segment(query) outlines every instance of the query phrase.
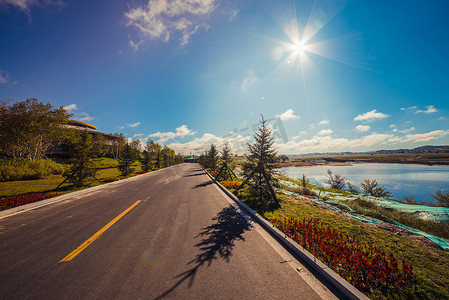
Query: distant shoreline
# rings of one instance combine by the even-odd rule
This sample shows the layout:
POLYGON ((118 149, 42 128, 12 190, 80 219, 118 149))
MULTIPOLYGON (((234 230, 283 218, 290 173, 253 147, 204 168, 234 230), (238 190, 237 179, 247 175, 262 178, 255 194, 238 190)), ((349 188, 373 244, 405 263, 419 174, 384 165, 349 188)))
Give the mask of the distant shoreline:
POLYGON ((298 161, 279 163, 276 166, 276 168, 295 167, 300 167, 321 166, 325 165, 330 166, 350 166, 354 164, 369 163, 375 164, 377 163, 400 164, 406 164, 429 165, 449 165, 449 161, 438 162, 426 161, 376 161, 362 160, 364 161, 358 160, 327 160, 323 161, 308 161, 302 162, 298 161))

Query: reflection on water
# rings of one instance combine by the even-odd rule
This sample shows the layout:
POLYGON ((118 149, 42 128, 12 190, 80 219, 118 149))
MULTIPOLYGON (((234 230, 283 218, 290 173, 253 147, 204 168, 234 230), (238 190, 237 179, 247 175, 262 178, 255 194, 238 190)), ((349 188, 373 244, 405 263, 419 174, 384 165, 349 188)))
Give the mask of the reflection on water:
POLYGON ((326 179, 327 169, 329 169, 335 174, 343 175, 351 184, 358 186, 363 179, 376 179, 380 184, 389 188, 394 198, 399 200, 406 195, 416 196, 416 202, 434 202, 432 195, 436 189, 446 190, 445 191, 449 190, 449 166, 434 166, 407 164, 390 164, 365 163, 343 166, 326 166, 296 167, 282 168, 281 171, 291 178, 298 179, 304 174, 309 178, 312 183, 325 186, 324 182, 326 179))

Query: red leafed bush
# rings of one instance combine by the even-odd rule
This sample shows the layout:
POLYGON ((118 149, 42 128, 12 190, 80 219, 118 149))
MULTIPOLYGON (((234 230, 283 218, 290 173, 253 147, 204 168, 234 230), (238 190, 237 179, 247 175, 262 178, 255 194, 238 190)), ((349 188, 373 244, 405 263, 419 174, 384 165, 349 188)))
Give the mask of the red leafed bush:
POLYGON ((315 218, 299 220, 292 217, 288 219, 275 219, 271 222, 279 229, 326 264, 360 290, 364 292, 368 292, 378 290, 386 293, 399 291, 400 287, 411 285, 415 280, 412 266, 407 264, 403 259, 400 264, 391 252, 388 256, 385 252, 378 249, 372 243, 363 243, 359 240, 353 237, 346 235, 339 231, 323 225, 320 220, 315 218))
POLYGON ((6 209, 26 204, 54 197, 61 195, 61 193, 30 193, 26 194, 22 194, 13 196, 6 197, 0 200, 0 208, 2 209, 6 209))
POLYGON ((217 175, 216 172, 210 171, 209 170, 209 174, 213 177, 215 177, 217 175))
POLYGON ((223 180, 225 181, 220 181, 220 184, 224 186, 225 188, 230 189, 237 189, 242 183, 237 181, 223 180))
POLYGON ((135 173, 139 175, 140 174, 144 174, 149 172, 147 171, 139 171, 135 173))

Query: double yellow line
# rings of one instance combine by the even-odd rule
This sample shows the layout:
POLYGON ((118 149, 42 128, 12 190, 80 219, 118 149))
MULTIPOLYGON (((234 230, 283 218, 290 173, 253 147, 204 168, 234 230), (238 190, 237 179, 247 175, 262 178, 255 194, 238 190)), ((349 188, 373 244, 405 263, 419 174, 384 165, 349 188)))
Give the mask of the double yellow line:
POLYGON ((105 226, 97 232, 87 240, 68 255, 59 262, 63 262, 70 261, 86 248, 105 232, 108 229, 112 226, 130 211, 142 201, 138 200, 132 205, 115 218, 105 226))

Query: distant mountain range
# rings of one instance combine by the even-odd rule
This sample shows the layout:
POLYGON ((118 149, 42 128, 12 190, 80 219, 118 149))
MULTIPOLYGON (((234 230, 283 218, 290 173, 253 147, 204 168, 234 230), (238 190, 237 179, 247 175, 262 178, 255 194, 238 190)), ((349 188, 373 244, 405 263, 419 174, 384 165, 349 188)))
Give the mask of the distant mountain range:
POLYGON ((422 146, 412 149, 407 149, 385 150, 381 150, 365 152, 338 152, 316 153, 299 154, 291 155, 287 155, 293 158, 293 156, 297 157, 324 156, 344 155, 367 154, 412 154, 435 153, 449 153, 449 145, 437 146, 425 145, 427 146, 422 146))
POLYGON ((437 146, 425 145, 427 146, 423 146, 412 149, 407 149, 387 150, 380 150, 372 152, 369 153, 372 153, 386 154, 403 153, 415 154, 424 153, 449 153, 449 145, 443 146, 437 146))

